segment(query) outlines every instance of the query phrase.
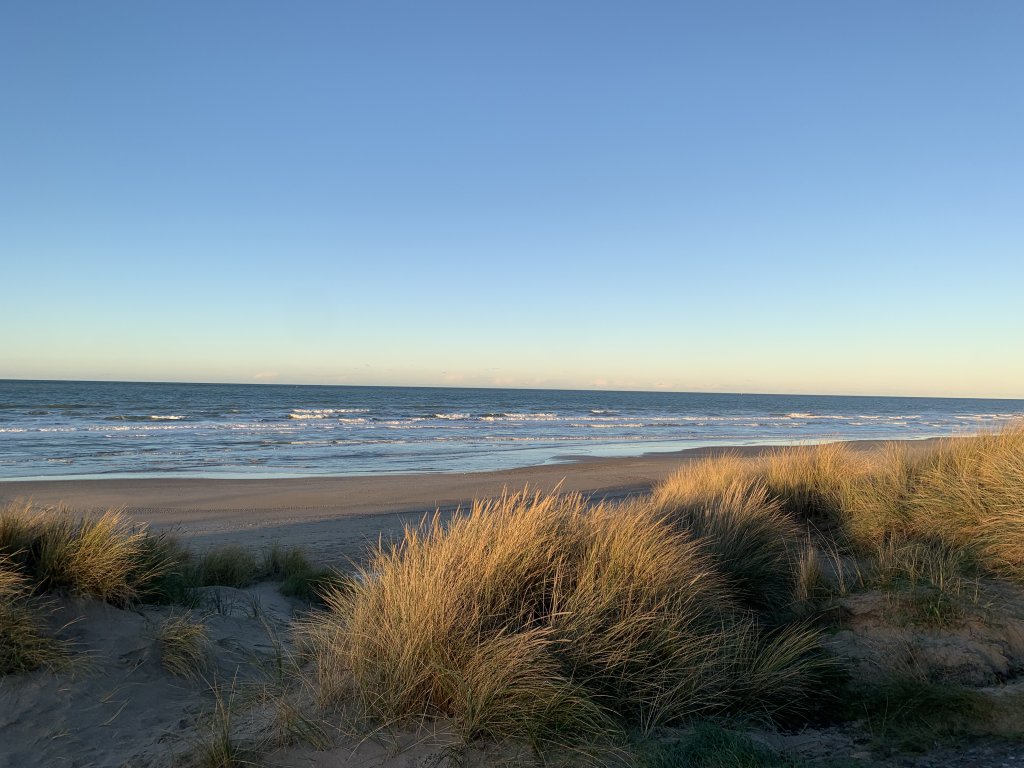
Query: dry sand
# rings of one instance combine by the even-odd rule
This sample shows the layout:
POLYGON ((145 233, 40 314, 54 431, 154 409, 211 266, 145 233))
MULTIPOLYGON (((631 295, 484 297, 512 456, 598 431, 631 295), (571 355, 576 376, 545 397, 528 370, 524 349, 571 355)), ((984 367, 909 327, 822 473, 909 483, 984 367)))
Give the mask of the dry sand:
MULTIPOLYGON (((579 491, 596 498, 620 498, 649 490, 689 460, 726 451, 752 456, 770 449, 765 447, 701 448, 629 458, 582 459, 571 462, 492 472, 445 474, 420 474, 284 479, 117 479, 18 481, 0 482, 0 503, 27 498, 41 505, 65 504, 82 513, 116 506, 156 530, 175 528, 198 548, 230 542, 256 547, 277 543, 302 546, 316 559, 338 562, 359 557, 370 543, 399 534, 405 524, 414 524, 434 510, 448 512, 477 498, 493 497, 508 489, 579 491)), ((865 450, 878 445, 873 441, 859 441, 851 445, 865 450)))

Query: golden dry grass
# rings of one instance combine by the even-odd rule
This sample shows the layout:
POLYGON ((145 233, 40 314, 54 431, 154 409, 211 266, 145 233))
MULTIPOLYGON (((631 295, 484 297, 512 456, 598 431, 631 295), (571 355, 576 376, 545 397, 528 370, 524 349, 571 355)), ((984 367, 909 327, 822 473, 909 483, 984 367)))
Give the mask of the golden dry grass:
MULTIPOLYGON (((750 507, 779 507, 784 515, 768 509, 757 517, 777 520, 780 526, 791 529, 793 523, 786 525, 785 519, 810 525, 823 531, 844 535, 847 527, 846 512, 851 496, 851 488, 868 474, 869 465, 864 457, 841 443, 813 446, 801 446, 776 449, 758 457, 743 457, 727 453, 684 464, 679 471, 654 490, 653 498, 658 504, 668 501, 694 509, 720 507, 724 498, 730 498, 733 506, 750 496, 750 507), (755 497, 764 501, 753 504, 755 497)), ((786 535, 792 532, 779 530, 786 535)))
POLYGON ((851 485, 867 470, 863 456, 842 443, 830 443, 821 445, 794 447, 774 450, 755 463, 756 476, 767 486, 770 495, 781 500, 785 508, 801 519, 825 530, 846 527, 845 507, 851 485))
POLYGON ((98 517, 88 517, 77 520, 66 514, 53 517, 42 530, 39 540, 37 566, 47 588, 66 588, 77 593, 119 604, 126 604, 136 597, 135 571, 143 553, 145 530, 136 528, 118 511, 109 511, 98 517))
POLYGON ((161 664, 166 671, 173 675, 189 679, 196 679, 205 673, 209 664, 209 639, 208 632, 204 624, 190 613, 185 613, 180 615, 170 617, 162 623, 156 635, 157 640, 160 646, 161 664))
POLYGON ((745 460, 727 455, 689 464, 655 491, 654 499, 682 499, 693 508, 714 509, 737 483, 754 488, 764 485, 769 501, 777 501, 795 520, 835 539, 839 546, 865 554, 882 553, 914 542, 955 548, 988 570, 1020 580, 1024 579, 1024 426, 1015 426, 994 433, 944 440, 927 447, 895 442, 867 452, 836 444, 779 449, 759 458, 745 460))
POLYGON ((197 587, 209 585, 243 587, 261 579, 278 578, 293 579, 293 589, 314 595, 320 584, 341 581, 331 572, 313 567, 300 550, 275 547, 265 553, 261 562, 252 550, 231 544, 209 550, 196 559, 174 535, 164 532, 153 534, 145 526, 134 523, 119 510, 109 510, 100 515, 78 515, 66 507, 38 508, 28 503, 11 503, 0 509, 0 555, 9 558, 11 566, 26 577, 34 591, 64 590, 76 594, 93 597, 121 606, 138 602, 195 604, 197 587))
POLYGON ((762 611, 779 611, 793 602, 795 582, 794 556, 800 542, 801 530, 779 500, 771 497, 764 482, 744 477, 750 470, 730 458, 723 460, 720 468, 714 459, 698 461, 692 472, 678 475, 658 488, 650 499, 654 509, 672 523, 686 531, 706 551, 725 578, 732 593, 746 606, 762 611), (736 471, 737 475, 730 480, 729 473, 736 471))
POLYGON ((840 510, 841 522, 851 541, 863 550, 879 552, 882 559, 894 548, 905 550, 900 559, 921 560, 947 570, 951 561, 975 562, 987 571, 1024 581, 1024 426, 1012 426, 1002 431, 940 441, 926 449, 914 445, 894 443, 865 458, 861 470, 851 476, 840 510))
POLYGON ((988 569, 1024 581, 1024 426, 999 432, 945 442, 916 466, 906 504, 906 516, 915 535, 930 534, 950 544, 971 551, 988 569))
POLYGON ((30 504, 10 504, 0 511, 0 555, 4 555, 29 578, 36 590, 64 589, 74 593, 94 597, 119 605, 127 604, 138 597, 140 585, 155 578, 164 566, 154 555, 154 550, 144 526, 137 526, 117 510, 110 510, 99 516, 77 516, 65 508, 34 509, 30 504))
POLYGON ((886 539, 893 537, 904 538, 911 532, 907 515, 907 503, 915 474, 929 452, 903 443, 888 443, 872 453, 862 457, 855 472, 848 473, 843 489, 838 522, 849 543, 863 550, 869 550, 884 545, 886 539))
POLYGON ((59 643, 46 635, 43 625, 43 611, 30 603, 28 580, 4 557, 0 557, 0 675, 29 671, 53 662, 61 657, 61 649, 59 643))
POLYGON ((0 510, 0 556, 6 556, 12 566, 23 565, 30 561, 32 548, 46 524, 47 516, 43 510, 34 508, 30 502, 10 502, 0 510))
POLYGON ((649 502, 590 507, 579 495, 545 496, 522 493, 478 503, 445 527, 437 520, 408 531, 399 547, 378 550, 359 583, 327 595, 329 612, 308 622, 304 630, 326 704, 340 704, 355 697, 370 715, 387 723, 438 715, 454 721, 467 739, 524 737, 539 745, 568 740, 597 744, 624 726, 650 727, 703 713, 722 712, 742 702, 747 711, 792 704, 813 671, 814 634, 799 627, 769 638, 735 602, 726 581, 691 533, 672 524, 649 502))

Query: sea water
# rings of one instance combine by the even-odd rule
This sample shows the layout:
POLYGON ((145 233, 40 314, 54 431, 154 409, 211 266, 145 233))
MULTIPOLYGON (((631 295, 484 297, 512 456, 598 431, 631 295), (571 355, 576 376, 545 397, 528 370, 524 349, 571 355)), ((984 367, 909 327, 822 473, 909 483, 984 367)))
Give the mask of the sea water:
POLYGON ((461 472, 510 468, 591 456, 625 456, 703 446, 793 444, 852 439, 908 439, 963 434, 997 427, 1024 415, 1024 400, 491 389, 40 381, 0 380, 0 479, 150 476, 239 477, 341 475, 411 472, 461 472))

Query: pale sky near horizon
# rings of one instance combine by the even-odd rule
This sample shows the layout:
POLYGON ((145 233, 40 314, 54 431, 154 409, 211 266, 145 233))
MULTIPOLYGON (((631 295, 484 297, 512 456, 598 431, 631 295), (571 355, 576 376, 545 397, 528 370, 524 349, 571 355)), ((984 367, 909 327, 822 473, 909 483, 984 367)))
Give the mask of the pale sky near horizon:
POLYGON ((541 387, 1024 397, 1024 4, 1017 2, 601 2, 597 0, 490 2, 10 2, 0 4, 0 378, 38 378, 541 387))

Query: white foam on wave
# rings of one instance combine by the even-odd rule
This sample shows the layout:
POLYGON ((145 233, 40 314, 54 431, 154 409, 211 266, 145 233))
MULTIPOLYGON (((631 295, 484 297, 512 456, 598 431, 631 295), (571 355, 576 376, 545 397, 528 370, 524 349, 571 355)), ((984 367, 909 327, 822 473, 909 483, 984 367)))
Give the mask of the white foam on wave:
POLYGON ((185 421, 184 423, 164 423, 142 422, 131 424, 119 424, 97 425, 78 428, 67 428, 67 431, 83 431, 103 433, 108 432, 121 432, 128 433, 137 432, 144 433, 166 431, 210 433, 225 430, 247 430, 255 432, 289 432, 299 428, 280 424, 256 423, 232 423, 224 424, 218 423, 185 421))
POLYGON ((297 420, 320 419, 324 419, 329 418, 337 414, 364 413, 368 412, 368 409, 354 408, 336 408, 308 409, 294 408, 286 417, 297 420))
POLYGON ((644 427, 646 424, 639 422, 619 422, 611 424, 603 423, 576 423, 569 425, 576 428, 599 429, 632 428, 644 427))
POLYGON ((454 412, 456 413, 437 413, 433 414, 433 418, 444 420, 464 420, 470 418, 470 414, 466 413, 454 412))
POLYGON ((490 422, 505 422, 554 421, 563 419, 558 414, 552 413, 525 413, 509 412, 511 413, 489 414, 479 417, 479 421, 490 422))
POLYGON ((150 420, 159 421, 174 421, 181 420, 185 418, 185 416, 179 415, 150 415, 149 418, 150 420))
POLYGON ((955 415, 954 418, 963 421, 1008 421, 1018 419, 1022 416, 1019 414, 992 413, 988 414, 955 415))
POLYGON ((143 424, 123 425, 116 425, 89 427, 87 431, 94 432, 144 432, 189 429, 190 427, 171 424, 143 424))
POLYGON ((784 418, 791 419, 820 419, 843 420, 851 418, 847 416, 832 414, 817 414, 801 412, 794 412, 792 413, 786 414, 784 418))
MULTIPOLYGON (((682 415, 678 416, 656 417, 648 417, 648 420, 653 421, 662 420, 671 421, 690 422, 700 424, 720 422, 730 423, 739 422, 750 419, 751 415, 723 416, 704 415, 700 416, 689 416, 682 415)), ((790 416, 769 416, 762 417, 768 420, 788 420, 790 416)))
POLYGON ((487 443, 531 443, 584 442, 593 441, 592 437, 584 435, 553 435, 540 438, 533 436, 487 435, 483 435, 474 439, 487 443))
POLYGON ((859 414, 854 417, 842 417, 845 418, 855 418, 859 420, 876 421, 892 421, 919 420, 923 417, 919 415, 887 414, 877 415, 863 414, 859 414))

